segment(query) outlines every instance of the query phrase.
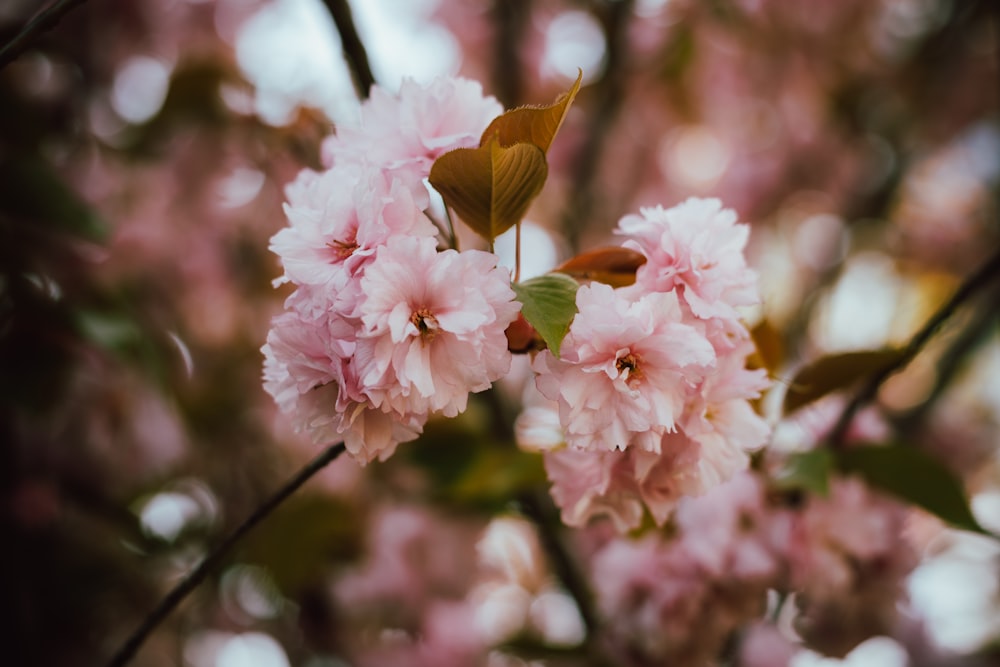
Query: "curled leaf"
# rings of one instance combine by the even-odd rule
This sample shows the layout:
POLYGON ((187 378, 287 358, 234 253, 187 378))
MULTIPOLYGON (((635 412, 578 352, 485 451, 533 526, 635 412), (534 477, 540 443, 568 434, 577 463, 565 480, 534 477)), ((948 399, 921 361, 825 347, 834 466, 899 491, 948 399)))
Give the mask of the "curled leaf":
POLYGON ((558 272, 566 274, 578 280, 592 280, 608 284, 614 287, 621 287, 630 285, 635 282, 636 272, 646 261, 645 256, 633 250, 619 246, 600 248, 577 255, 556 268, 558 272))
POLYGON ((521 221, 532 201, 541 191, 547 176, 547 165, 543 151, 531 143, 520 143, 507 147, 502 146, 494 139, 480 148, 461 148, 450 151, 436 160, 429 175, 429 182, 441 195, 444 200, 468 226, 491 243, 498 236, 521 221))
POLYGON ((553 104, 546 106, 525 106, 507 111, 492 121, 482 135, 480 145, 487 145, 495 135, 501 146, 507 147, 520 143, 529 143, 539 147, 543 152, 547 151, 559 129, 580 87, 583 73, 581 69, 575 82, 569 91, 559 96, 553 104))

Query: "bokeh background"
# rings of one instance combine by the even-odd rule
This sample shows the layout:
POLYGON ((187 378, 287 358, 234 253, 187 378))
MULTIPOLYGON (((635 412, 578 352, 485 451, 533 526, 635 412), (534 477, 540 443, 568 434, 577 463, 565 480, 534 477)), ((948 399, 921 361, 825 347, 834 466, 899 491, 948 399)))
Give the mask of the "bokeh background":
MULTIPOLYGON (((281 272, 267 240, 284 225, 283 187, 302 167, 319 167, 319 141, 358 112, 359 86, 330 13, 343 3, 306 0, 88 0, 0 73, 0 561, 0 665, 101 665, 178 578, 318 449, 290 429, 261 388, 261 345, 286 293, 270 285, 281 272)), ((645 205, 672 205, 689 196, 717 196, 752 226, 749 260, 760 273, 764 304, 747 315, 778 386, 798 364, 826 353, 904 343, 967 274, 1000 246, 997 199, 1000 172, 1000 7, 985 0, 357 0, 350 7, 376 82, 393 91, 405 76, 426 82, 443 73, 476 78, 506 106, 551 102, 583 69, 584 85, 550 153, 550 178, 526 222, 527 274, 544 272, 581 249, 609 243, 617 219, 645 205)), ((405 650, 413 636, 465 632, 458 602, 481 588, 491 564, 475 546, 491 518, 517 510, 516 498, 546 486, 539 460, 510 446, 524 372, 473 403, 459 420, 430 424, 424 437, 383 466, 337 461, 282 507, 149 639, 137 666, 244 667, 440 664, 405 650)), ((964 481, 980 522, 1000 530, 1000 380, 999 292, 995 284, 979 293, 905 373, 888 382, 879 398, 901 434, 941 456, 964 481)), ((926 522, 911 527, 924 557, 908 583, 928 643, 951 656, 984 656, 1000 639, 997 545, 926 522)), ((562 625, 545 631, 571 645, 581 631, 571 597, 537 584, 562 625)), ((0 44, 11 38, 42 4, 33 0, 0 2, 0 44)), ((486 632, 516 622, 499 602, 472 619, 486 632)), ((877 650, 851 664, 905 665, 877 650)), ((777 424, 774 447, 795 441, 795 424, 777 424)), ((507 654, 491 664, 528 664, 507 654)))

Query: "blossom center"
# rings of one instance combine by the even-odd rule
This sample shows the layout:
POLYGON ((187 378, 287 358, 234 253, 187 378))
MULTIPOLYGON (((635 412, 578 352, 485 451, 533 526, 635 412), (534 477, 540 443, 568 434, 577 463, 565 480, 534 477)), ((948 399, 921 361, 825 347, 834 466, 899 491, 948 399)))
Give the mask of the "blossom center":
POLYGON ((333 250, 338 259, 343 260, 351 256, 359 247, 356 241, 356 238, 352 237, 344 241, 337 239, 327 243, 327 246, 333 250))
POLYGON ((640 358, 630 351, 616 358, 616 368, 627 384, 631 385, 642 378, 642 374, 640 366, 640 358))
POLYGON ((417 329, 422 339, 427 343, 434 338, 440 328, 437 320, 428 308, 422 307, 414 311, 411 315, 409 320, 417 329))

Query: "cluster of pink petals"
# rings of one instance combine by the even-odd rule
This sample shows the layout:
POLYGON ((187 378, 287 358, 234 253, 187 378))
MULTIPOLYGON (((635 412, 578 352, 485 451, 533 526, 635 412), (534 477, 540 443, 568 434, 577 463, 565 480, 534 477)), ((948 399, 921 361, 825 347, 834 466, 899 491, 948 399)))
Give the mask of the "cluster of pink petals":
POLYGON ((498 268, 496 255, 480 251, 437 251, 437 229, 424 212, 429 198, 423 183, 437 155, 475 141, 500 109, 494 98, 485 98, 478 83, 444 77, 425 87, 407 81, 398 97, 376 88, 362 109, 362 124, 341 130, 324 146, 330 166, 325 172, 303 171, 287 189, 287 226, 272 237, 271 248, 280 258, 285 274, 278 280, 297 287, 275 319, 264 348, 264 387, 301 430, 308 432, 316 442, 344 440, 348 452, 362 463, 391 456, 398 444, 416 438, 431 414, 456 415, 466 408, 469 393, 481 391, 508 372, 511 360, 504 331, 519 311, 506 269, 498 268))
POLYGON ((720 653, 731 632, 762 616, 769 589, 788 594, 785 618, 791 618, 797 633, 810 649, 841 658, 866 639, 895 632, 906 578, 918 559, 905 535, 906 507, 870 489, 857 477, 834 477, 827 497, 811 496, 802 503, 787 504, 769 491, 761 476, 741 471, 703 497, 682 499, 675 512, 670 538, 654 532, 637 539, 616 536, 597 552, 592 563, 592 579, 603 620, 618 650, 640 664, 705 665, 720 653))
MULTIPOLYGON (((625 245, 647 256, 634 285, 618 289, 596 282, 577 291, 578 311, 557 357, 546 349, 533 362, 538 390, 558 413, 563 443, 546 451, 546 466, 554 498, 566 523, 580 527, 596 516, 608 516, 622 531, 639 526, 646 511, 658 525, 664 523, 682 497, 702 495, 747 466, 748 453, 766 444, 771 429, 749 404, 769 385, 764 371, 746 369, 746 359, 754 347, 736 308, 757 302, 755 274, 747 268, 743 255, 748 230, 715 200, 691 199, 672 209, 643 209, 643 216, 625 216, 619 230, 628 236, 625 245)), ((542 407, 532 406, 519 423, 519 433, 537 433, 530 421, 542 422, 542 407)))
POLYGON ((777 512, 772 520, 776 548, 787 562, 787 587, 800 593, 796 631, 816 649, 828 655, 843 656, 860 643, 874 635, 892 633, 899 619, 898 606, 904 590, 905 580, 917 563, 917 555, 912 544, 905 538, 905 526, 909 511, 904 505, 870 488, 858 477, 838 477, 831 480, 828 497, 811 496, 804 508, 777 512))
POLYGON ((336 134, 326 139, 322 147, 322 158, 327 167, 343 164, 377 164, 418 193, 418 197, 426 196, 422 182, 427 176, 434 161, 443 154, 456 148, 478 146, 482 133, 493 119, 504 111, 496 98, 484 96, 481 83, 463 78, 439 77, 425 87, 411 80, 405 80, 396 96, 377 86, 372 87, 370 97, 361 105, 359 123, 339 126, 336 134))
POLYGON ((620 538, 610 541, 596 555, 591 566, 601 620, 626 664, 665 664, 696 667, 712 663, 733 631, 764 612, 766 592, 778 579, 782 565, 760 529, 767 517, 760 481, 748 474, 739 475, 703 498, 685 500, 677 511, 677 533, 672 540, 651 533, 637 540, 620 538))
POLYGON ((748 239, 749 229, 737 223, 737 215, 730 209, 723 209, 720 200, 691 198, 668 210, 660 206, 641 209, 641 215, 628 215, 620 219, 618 233, 627 237, 623 245, 644 255, 648 261, 637 271, 637 284, 650 290, 665 291, 675 290, 697 318, 704 319, 718 318, 737 319, 736 307, 756 304, 758 299, 756 274, 747 267, 743 252, 748 239))

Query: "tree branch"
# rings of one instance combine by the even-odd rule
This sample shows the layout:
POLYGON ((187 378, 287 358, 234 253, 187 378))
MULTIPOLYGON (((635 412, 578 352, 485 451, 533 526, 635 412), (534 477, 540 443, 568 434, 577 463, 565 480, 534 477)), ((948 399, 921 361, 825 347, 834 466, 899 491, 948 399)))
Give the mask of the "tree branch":
POLYGON ((492 78, 496 96, 505 108, 512 108, 523 103, 523 64, 521 56, 521 46, 531 15, 530 0, 495 0, 493 4, 493 21, 495 33, 494 41, 495 55, 493 59, 492 78))
POLYGON ((343 51, 360 99, 367 99, 371 88, 375 83, 375 78, 371 69, 366 49, 356 29, 348 0, 323 0, 333 20, 339 34, 343 51))
POLYGON ((6 44, 0 50, 0 71, 27 50, 39 35, 55 27, 68 12, 87 1, 85 0, 60 0, 38 14, 32 19, 6 44))
POLYGON ((829 438, 830 445, 835 448, 842 446, 847 431, 856 413, 875 398, 881 385, 890 377, 907 366, 937 332, 967 300, 1000 276, 1000 252, 997 252, 961 284, 948 302, 944 304, 910 340, 898 359, 873 374, 865 384, 854 396, 842 412, 829 438))
POLYGON ((143 643, 153 631, 185 597, 201 584, 210 572, 218 566, 234 545, 309 479, 345 451, 344 443, 338 443, 330 446, 305 466, 263 503, 241 524, 206 556, 203 561, 172 589, 121 646, 108 663, 106 667, 122 667, 129 663, 143 643))
POLYGON ((607 5, 605 15, 601 17, 606 37, 606 50, 605 69, 597 91, 600 97, 597 108, 585 133, 584 144, 574 161, 575 169, 572 178, 571 197, 562 219, 562 229, 573 255, 579 251, 580 233, 594 216, 597 199, 595 195, 601 189, 592 187, 609 130, 613 124, 624 101, 624 71, 626 63, 628 22, 633 13, 634 0, 602 0, 600 4, 607 5))

